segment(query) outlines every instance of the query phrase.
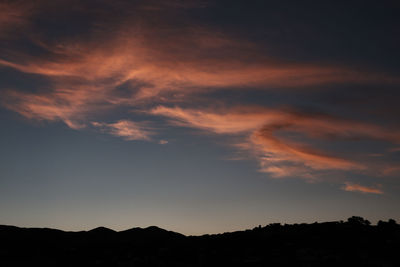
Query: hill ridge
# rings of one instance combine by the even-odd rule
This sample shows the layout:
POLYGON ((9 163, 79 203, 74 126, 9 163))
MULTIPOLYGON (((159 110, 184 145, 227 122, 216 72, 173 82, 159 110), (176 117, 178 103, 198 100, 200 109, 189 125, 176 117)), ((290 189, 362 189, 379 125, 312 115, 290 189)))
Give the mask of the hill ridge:
POLYGON ((97 227, 88 231, 69 232, 55 229, 43 228, 20 228, 13 226, 0 225, 0 266, 18 266, 37 263, 41 266, 176 266, 313 266, 400 266, 398 254, 400 250, 400 226, 393 220, 381 221, 376 225, 371 225, 369 221, 354 215, 345 222, 339 221, 305 224, 286 224, 274 223, 245 230, 216 234, 196 236, 187 236, 154 226, 144 228, 136 227, 119 232, 103 227, 97 227))

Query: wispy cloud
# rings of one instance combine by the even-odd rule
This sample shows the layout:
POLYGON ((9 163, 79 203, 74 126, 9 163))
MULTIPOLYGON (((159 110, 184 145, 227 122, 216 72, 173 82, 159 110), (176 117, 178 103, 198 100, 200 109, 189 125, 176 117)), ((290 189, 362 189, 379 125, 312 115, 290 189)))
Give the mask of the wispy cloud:
POLYGON ((159 106, 151 110, 151 114, 167 117, 173 125, 191 127, 219 134, 233 134, 242 136, 242 143, 235 146, 252 152, 259 160, 262 172, 266 172, 276 177, 296 176, 310 179, 315 171, 326 170, 360 171, 367 168, 363 163, 350 160, 345 157, 337 155, 333 152, 322 151, 310 145, 305 141, 301 142, 282 137, 281 133, 297 133, 304 137, 310 137, 324 140, 326 138, 344 140, 355 138, 380 139, 396 143, 400 137, 399 131, 390 131, 377 125, 352 121, 336 118, 332 116, 318 114, 294 112, 276 109, 270 109, 251 107, 232 108, 227 110, 187 109, 172 107, 159 106))
POLYGON ((302 173, 306 174, 305 178, 309 178, 310 172, 318 170, 360 170, 365 168, 362 164, 356 163, 342 157, 329 155, 329 152, 319 150, 311 147, 304 143, 302 143, 286 140, 286 142, 275 137, 273 132, 262 129, 252 134, 250 138, 251 143, 254 150, 258 155, 262 166, 261 171, 266 172, 278 177, 287 176, 302 176, 302 173), (282 170, 283 166, 285 168, 284 173, 282 170))
POLYGON ((356 183, 346 182, 342 189, 346 191, 357 192, 365 193, 378 194, 383 194, 383 191, 379 188, 381 188, 381 185, 379 185, 375 187, 371 187, 363 186, 359 184, 356 183))
POLYGON ((103 87, 89 86, 85 86, 83 89, 78 86, 74 87, 68 88, 58 88, 47 93, 32 93, 6 90, 2 95, 2 104, 9 109, 17 112, 23 116, 30 119, 53 121, 62 121, 70 127, 74 129, 84 128, 86 125, 86 116, 94 111, 99 112, 107 107, 107 98, 106 94, 107 92, 103 87))
POLYGON ((375 73, 365 73, 343 67, 337 67, 312 64, 288 63, 258 59, 240 61, 237 57, 247 58, 253 48, 247 44, 243 44, 236 40, 204 30, 196 34, 190 33, 179 33, 186 34, 184 38, 176 36, 164 41, 164 46, 160 47, 157 38, 151 39, 142 39, 138 37, 126 37, 126 35, 138 36, 138 32, 125 33, 120 36, 111 36, 110 40, 94 40, 93 42, 69 43, 46 45, 39 43, 43 48, 48 49, 52 56, 47 59, 34 57, 23 54, 19 55, 23 62, 0 59, 0 65, 16 69, 22 72, 42 75, 60 82, 69 78, 78 78, 87 82, 100 81, 114 87, 127 82, 135 82, 139 81, 150 85, 140 88, 134 98, 147 98, 157 96, 167 91, 183 91, 187 93, 230 87, 248 87, 259 88, 264 90, 271 87, 298 87, 321 84, 351 82, 400 82, 397 78, 375 73), (207 54, 221 54, 225 56, 211 57, 207 54), (101 41, 103 45, 94 45, 101 41), (208 42, 215 43, 210 46, 208 42))
MULTIPOLYGON (((264 50, 256 44, 205 26, 191 25, 184 27, 165 20, 166 27, 155 27, 150 23, 125 14, 121 19, 111 18, 107 23, 100 19, 95 21, 96 28, 92 29, 90 37, 82 36, 71 38, 66 37, 54 40, 43 38, 39 35, 28 35, 33 46, 38 47, 42 52, 36 55, 16 48, 0 58, 0 66, 17 70, 23 73, 35 74, 48 80, 50 85, 47 89, 36 88, 35 93, 22 92, 12 88, 1 95, 8 108, 28 118, 53 121, 60 120, 77 129, 87 124, 86 115, 101 110, 105 107, 126 105, 135 107, 143 101, 152 102, 162 99, 166 102, 174 102, 177 98, 189 101, 193 95, 216 90, 242 90, 248 88, 259 90, 274 90, 270 88, 296 88, 310 86, 338 83, 364 83, 368 82, 391 83, 400 82, 397 77, 381 73, 373 73, 335 65, 286 61, 266 54, 264 50), (119 93, 120 86, 124 86, 124 94, 119 93)), ((153 12, 159 8, 183 8, 187 6, 179 1, 172 5, 165 5, 158 1, 138 8, 152 7, 153 12)), ((10 15, 10 19, 19 20, 20 15, 10 15)), ((187 7, 197 6, 197 2, 187 7)))
POLYGON ((219 112, 199 109, 183 109, 179 107, 172 107, 159 106, 152 109, 150 113, 155 115, 159 115, 173 119, 171 122, 176 125, 187 126, 211 131, 216 133, 225 134, 234 134, 246 132, 256 129, 264 125, 266 121, 279 119, 283 115, 278 112, 263 113, 256 110, 255 111, 242 109, 243 113, 235 111, 230 113, 226 111, 219 112))
POLYGON ((92 125, 112 135, 120 137, 128 141, 137 140, 143 140, 150 141, 153 134, 149 129, 142 124, 137 122, 133 122, 128 120, 121 120, 114 123, 108 123, 92 122, 92 125))
MULTIPOLYGON (((287 108, 267 108, 250 104, 240 107, 230 104, 229 99, 222 100, 224 108, 203 108, 201 103, 193 103, 193 108, 181 108, 199 98, 206 98, 206 102, 214 102, 209 93, 221 92, 246 93, 250 91, 272 92, 291 97, 300 92, 311 95, 319 93, 330 87, 340 85, 400 85, 400 78, 388 72, 355 67, 351 64, 341 64, 327 61, 297 60, 276 55, 269 50, 267 43, 258 43, 224 30, 190 21, 181 21, 185 16, 176 15, 185 10, 204 7, 204 1, 163 1, 154 0, 142 2, 113 1, 112 5, 105 1, 101 1, 102 8, 78 1, 75 8, 64 12, 63 7, 70 5, 68 1, 60 1, 54 6, 51 1, 40 1, 40 5, 29 4, 25 1, 5 1, 0 3, 0 37, 12 42, 10 33, 18 29, 18 34, 35 52, 9 44, 0 56, 0 67, 27 76, 34 76, 46 81, 46 86, 31 88, 1 88, 1 105, 29 119, 54 122, 61 121, 73 129, 82 129, 90 125, 107 133, 129 140, 150 140, 156 133, 145 124, 124 119, 113 123, 102 122, 101 115, 114 110, 133 109, 143 114, 165 118, 174 126, 183 126, 199 129, 205 132, 236 137, 232 145, 254 156, 260 164, 260 171, 267 173, 272 177, 300 177, 313 180, 319 171, 366 171, 369 167, 367 162, 353 158, 349 155, 320 147, 310 140, 322 142, 332 139, 339 143, 362 139, 371 140, 382 140, 397 147, 390 150, 394 154, 400 141, 400 130, 393 125, 354 119, 346 119, 333 115, 300 112, 288 103, 279 103, 287 108), (66 18, 77 13, 81 19, 90 21, 84 34, 75 33, 53 39, 45 29, 37 28, 40 23, 30 25, 29 32, 25 28, 33 18, 41 17, 44 6, 47 11, 55 14, 59 12, 66 18), (175 103, 187 104, 172 107, 175 103), (110 13, 105 7, 109 7, 114 11, 110 13)), ((386 167, 382 173, 390 175, 398 172, 394 167, 386 167)), ((167 140, 159 140, 159 144, 167 144, 167 140)), ((352 102, 342 109, 351 109, 352 102)))

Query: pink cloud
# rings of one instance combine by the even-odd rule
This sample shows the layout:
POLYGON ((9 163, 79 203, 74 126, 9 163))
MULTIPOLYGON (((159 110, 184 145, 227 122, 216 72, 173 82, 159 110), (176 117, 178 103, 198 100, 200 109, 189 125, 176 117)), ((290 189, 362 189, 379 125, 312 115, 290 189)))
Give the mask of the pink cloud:
MULTIPOLYGON (((127 20, 115 25, 115 31, 95 31, 91 38, 78 38, 47 42, 36 36, 32 38, 32 42, 47 52, 46 56, 36 56, 13 50, 10 58, 0 58, 0 66, 12 68, 22 72, 40 75, 48 79, 52 87, 34 94, 10 91, 3 94, 7 101, 6 107, 15 111, 28 118, 53 121, 60 120, 70 125, 84 125, 86 115, 110 105, 118 106, 123 105, 136 106, 144 101, 151 102, 162 98, 164 102, 174 102, 172 95, 178 95, 186 101, 190 100, 194 94, 223 89, 239 90, 244 87, 265 90, 269 88, 286 88, 320 84, 343 82, 398 82, 397 78, 381 74, 361 72, 342 66, 333 66, 314 64, 286 63, 263 55, 257 45, 205 28, 190 28, 168 33, 168 38, 161 38, 166 34, 159 29, 144 24, 140 27, 132 27, 139 22, 127 20), (127 89, 125 96, 120 96, 114 92, 123 84, 127 89)), ((325 127, 321 121, 320 127, 325 127)))
MULTIPOLYGON (((276 177, 298 176, 309 179, 313 178, 315 172, 327 170, 360 171, 367 169, 366 163, 353 161, 332 151, 325 151, 312 146, 305 141, 298 141, 282 137, 281 133, 295 133, 307 139, 325 140, 332 138, 339 140, 357 138, 378 139, 393 143, 400 143, 400 134, 398 130, 373 124, 321 115, 310 114, 285 110, 254 107, 210 109, 197 108, 189 109, 161 106, 154 107, 154 103, 175 103, 176 98, 188 104, 198 95, 214 90, 245 90, 249 88, 257 90, 305 90, 309 86, 322 85, 340 83, 399 83, 399 78, 386 74, 357 70, 347 66, 310 63, 291 63, 277 59, 265 52, 264 48, 244 40, 240 40, 216 30, 193 25, 169 28, 166 20, 163 28, 143 20, 144 16, 128 16, 107 20, 111 24, 103 23, 104 19, 98 20, 95 29, 89 35, 71 38, 63 38, 51 41, 34 34, 26 34, 26 38, 31 38, 32 43, 45 51, 39 57, 16 49, 0 58, 0 66, 26 73, 38 75, 50 84, 49 88, 36 88, 35 92, 23 92, 11 88, 2 92, 2 105, 29 119, 52 121, 61 121, 73 129, 82 129, 92 121, 91 115, 98 114, 123 106, 153 115, 166 117, 174 125, 190 127, 222 135, 238 136, 235 146, 252 154, 258 159, 260 170, 276 177), (124 94, 119 94, 118 89, 121 85, 125 88, 124 94)), ((113 123, 93 122, 92 126, 110 134, 129 140, 150 140, 153 133, 145 124, 125 120, 113 123)), ((8 1, 0 4, 0 34, 28 23, 29 17, 34 14, 32 6, 15 5, 8 1)), ((141 5, 136 9, 142 12, 151 12, 165 8, 187 8, 199 6, 197 2, 172 2, 167 4, 157 1, 141 5)), ((166 140, 160 140, 159 144, 166 144, 166 140)), ((385 173, 394 173, 390 168, 385 173)))
MULTIPOLYGON (((259 155, 259 159, 264 167, 261 170, 265 172, 277 173, 277 168, 286 165, 289 163, 297 165, 297 167, 292 167, 285 169, 286 176, 291 175, 298 175, 302 173, 308 174, 307 169, 312 170, 359 170, 364 169, 363 165, 346 159, 330 155, 326 152, 320 151, 314 148, 307 147, 307 145, 288 141, 284 142, 273 136, 273 132, 266 132, 262 130, 254 132, 250 138, 254 150, 259 155), (299 173, 300 166, 305 169, 299 173)), ((278 176, 283 176, 282 170, 278 176)))
POLYGON ((383 191, 380 189, 381 185, 379 185, 376 187, 370 187, 364 186, 354 183, 349 182, 345 182, 345 184, 342 188, 343 190, 353 192, 369 193, 374 194, 383 194, 383 191))
POLYGON ((219 112, 211 112, 206 110, 184 109, 177 107, 172 108, 163 106, 158 106, 149 112, 154 115, 159 115, 173 119, 171 122, 176 125, 187 126, 207 130, 221 134, 236 134, 244 132, 248 132, 261 127, 268 121, 275 121, 280 119, 283 115, 278 112, 262 113, 255 110, 243 110, 243 112, 236 112, 228 113, 225 111, 219 112))
MULTIPOLYGON (((100 41, 65 44, 45 47, 59 57, 46 59, 19 55, 24 58, 22 63, 0 59, 0 65, 16 69, 22 72, 44 75, 51 79, 57 78, 59 83, 71 76, 89 82, 101 81, 112 87, 131 81, 147 82, 149 86, 140 88, 134 97, 139 100, 157 96, 165 92, 176 91, 188 94, 206 90, 230 87, 251 87, 255 88, 282 87, 292 87, 341 82, 371 82, 376 81, 399 82, 394 78, 372 73, 362 73, 350 69, 319 65, 289 64, 256 60, 254 62, 233 60, 230 55, 220 58, 211 58, 207 56, 210 48, 204 48, 200 39, 197 49, 204 52, 204 55, 198 53, 198 58, 187 58, 186 53, 193 53, 184 49, 167 46, 161 47, 153 45, 158 40, 143 40, 138 37, 128 38, 116 36, 113 40, 106 41, 103 45, 94 45, 100 41), (177 55, 172 52, 178 50, 177 55), (175 54, 172 58, 170 54, 175 54)), ((236 47, 237 52, 244 53, 251 48, 234 43, 238 41, 227 39, 223 45, 219 44, 211 48, 216 52, 230 46, 236 47)), ((187 44, 172 39, 167 41, 178 43, 183 47, 187 44)), ((185 36, 189 38, 200 38, 197 36, 185 36)))
POLYGON ((107 98, 107 91, 103 87, 85 86, 84 89, 78 87, 72 88, 59 88, 47 93, 37 94, 39 93, 30 93, 15 91, 6 91, 2 95, 2 104, 9 109, 17 112, 23 116, 30 119, 53 121, 62 121, 70 127, 74 129, 84 128, 86 125, 86 119, 87 115, 94 111, 98 113, 107 108, 107 103, 103 103, 107 98))
MULTIPOLYGON (((175 102, 175 97, 183 101, 191 101, 194 95, 212 90, 248 88, 263 90, 342 82, 398 82, 397 78, 381 74, 362 72, 343 66, 333 66, 317 64, 290 63, 275 59, 270 55, 265 55, 264 49, 246 40, 241 40, 216 30, 195 25, 169 28, 155 26, 151 23, 131 15, 112 18, 105 23, 103 18, 95 20, 97 26, 90 35, 59 39, 51 41, 43 38, 40 34, 26 33, 25 37, 30 38, 33 44, 44 51, 39 57, 13 48, 5 57, 0 57, 0 66, 17 70, 24 73, 35 74, 47 79, 50 88, 36 88, 35 93, 8 89, 1 94, 3 106, 29 119, 53 121, 61 121, 73 129, 80 129, 86 126, 92 114, 99 114, 120 106, 134 107, 148 113, 150 104, 161 99, 165 103, 175 102), (120 86, 126 88, 123 95, 117 94, 120 86)), ((165 112, 176 124, 189 122, 195 127, 205 129, 222 134, 231 134, 255 131, 263 126, 281 120, 287 121, 288 114, 271 110, 267 112, 247 111, 243 114, 239 112, 227 114, 209 113, 198 110, 168 110, 162 107, 152 109, 151 114, 159 115, 165 112)), ((41 9, 45 8, 55 12, 69 4, 66 1, 53 6, 50 1, 40 1, 40 5, 25 4, 8 2, 0 3, 0 25, 25 25, 30 17, 40 14, 41 9)), ((333 124, 327 124, 322 120, 303 119, 299 117, 300 123, 291 123, 292 130, 310 134, 320 133, 345 135, 352 131, 352 125, 341 122, 342 131, 340 133, 333 124)), ((199 7, 199 2, 193 1, 176 4, 156 1, 138 5, 136 9, 146 13, 165 8, 188 8, 199 7)), ((293 147, 289 150, 299 158, 305 158, 308 153, 293 147)), ((374 133, 370 127, 368 132, 377 136, 383 135, 378 127, 374 133)), ((307 155, 315 161, 323 161, 320 157, 307 155)))
POLYGON ((390 130, 373 124, 349 121, 329 116, 253 107, 245 107, 215 110, 199 109, 184 109, 177 107, 158 106, 150 111, 151 114, 167 117, 173 125, 183 126, 200 129, 206 132, 241 136, 242 142, 234 145, 240 149, 250 151, 260 161, 260 171, 268 173, 275 177, 297 176, 309 179, 313 177, 314 172, 326 170, 357 171, 367 170, 367 166, 363 163, 350 160, 342 156, 336 155, 332 152, 322 151, 309 145, 305 141, 301 142, 280 137, 279 132, 292 132, 315 138, 335 137, 339 140, 356 137, 361 137, 371 139, 379 139, 391 142, 397 142, 400 138, 400 131, 390 130))
POLYGON ((127 120, 121 120, 114 123, 106 123, 92 122, 92 126, 99 128, 108 133, 112 135, 120 137, 128 141, 137 140, 143 140, 150 141, 153 133, 145 127, 142 123, 134 122, 127 120))

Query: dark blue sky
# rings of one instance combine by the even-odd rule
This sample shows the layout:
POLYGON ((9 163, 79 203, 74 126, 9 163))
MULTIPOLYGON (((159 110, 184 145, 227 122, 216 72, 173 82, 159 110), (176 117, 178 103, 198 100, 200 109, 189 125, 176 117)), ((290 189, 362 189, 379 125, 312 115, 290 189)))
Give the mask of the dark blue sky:
POLYGON ((155 225, 187 234, 215 233, 252 227, 273 222, 308 222, 345 219, 353 215, 363 216, 372 221, 391 218, 400 219, 400 170, 399 77, 400 47, 398 7, 394 1, 191 1, 40 1, 0 1, 0 148, 0 224, 58 228, 70 230, 90 229, 101 225, 120 230, 136 226, 155 225))

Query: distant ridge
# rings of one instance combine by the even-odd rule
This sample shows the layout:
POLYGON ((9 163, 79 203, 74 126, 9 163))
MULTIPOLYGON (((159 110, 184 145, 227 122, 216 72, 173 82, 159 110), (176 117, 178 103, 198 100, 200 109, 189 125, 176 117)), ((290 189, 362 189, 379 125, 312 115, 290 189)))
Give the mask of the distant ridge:
POLYGON ((393 220, 381 221, 376 225, 371 225, 369 221, 354 215, 346 221, 305 224, 282 225, 277 223, 242 231, 213 235, 187 236, 154 226, 143 228, 137 227, 118 232, 105 227, 98 227, 87 231, 71 232, 45 228, 22 228, 6 225, 0 225, 0 266, 26 266, 30 265, 45 266, 310 266, 314 267, 327 266, 384 266, 395 267, 400 266, 398 254, 400 250, 400 226, 393 220))
POLYGON ((113 230, 105 227, 98 227, 93 229, 92 229, 87 232, 91 233, 95 233, 104 234, 104 233, 108 234, 112 233, 116 233, 117 232, 113 230))
POLYGON ((138 233, 151 234, 167 234, 181 236, 185 236, 183 234, 171 231, 166 230, 156 226, 150 226, 145 228, 137 227, 132 228, 120 231, 116 231, 112 229, 103 226, 97 227, 87 231, 66 231, 52 228, 24 227, 20 227, 9 225, 0 225, 0 233, 17 231, 22 232, 26 231, 27 232, 53 232, 76 233, 92 233, 101 234, 105 233, 118 234, 116 233, 125 234, 134 234, 138 233))
POLYGON ((146 228, 140 228, 138 227, 129 229, 122 231, 118 232, 121 234, 129 235, 137 237, 157 238, 155 237, 162 238, 182 238, 186 236, 183 234, 163 229, 156 226, 150 226, 146 228))

